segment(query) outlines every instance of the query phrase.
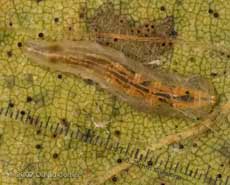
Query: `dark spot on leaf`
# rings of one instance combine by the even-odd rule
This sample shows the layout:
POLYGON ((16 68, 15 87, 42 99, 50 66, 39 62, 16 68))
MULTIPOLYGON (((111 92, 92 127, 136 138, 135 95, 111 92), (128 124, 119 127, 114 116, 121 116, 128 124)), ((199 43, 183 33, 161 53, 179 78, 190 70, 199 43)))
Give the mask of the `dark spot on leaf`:
POLYGON ((54 153, 53 156, 54 159, 58 158, 58 154, 56 153, 54 153))
POLYGON ((183 144, 179 144, 179 149, 184 149, 184 145, 183 144))
POLYGON ((152 166, 153 164, 153 162, 151 160, 147 162, 148 166, 152 166))
POLYGON ((27 102, 31 102, 32 101, 32 97, 30 96, 28 96, 26 100, 27 102))
POLYGON ((172 31, 171 31, 170 35, 173 36, 177 36, 177 32, 174 30, 172 31))
POLYGON ((165 7, 163 6, 161 6, 160 9, 161 11, 165 11, 165 7))
POLYGON ((14 103, 13 102, 9 102, 9 107, 14 107, 14 103))
POLYGON ((37 148, 35 149, 41 149, 43 147, 39 144, 38 143, 35 147, 37 148))
POLYGON ((113 182, 117 182, 117 177, 115 176, 113 176, 112 179, 113 182))
POLYGON ((62 79, 62 75, 60 74, 59 73, 57 77, 59 78, 57 79, 62 79))
POLYGON ((57 17, 55 18, 54 19, 55 24, 56 23, 59 22, 59 18, 57 17))
POLYGON ((37 35, 41 38, 45 37, 43 36, 45 35, 41 32, 37 35))
POLYGON ((209 14, 213 14, 213 10, 211 9, 209 9, 208 12, 209 14))
POLYGON ((18 47, 22 47, 22 43, 20 42, 18 42, 17 45, 18 47))
POLYGON ((7 51, 7 55, 8 57, 12 57, 13 53, 12 55, 12 51, 7 51))
POLYGON ((117 163, 121 163, 123 161, 120 159, 121 158, 117 159, 117 163))
POLYGON ((25 111, 23 109, 20 113, 21 115, 25 115, 25 111))
POLYGON ((220 17, 219 16, 219 13, 217 12, 216 12, 212 15, 216 18, 220 17))
POLYGON ((213 72, 212 71, 211 76, 213 76, 214 77, 218 75, 217 73, 213 72))
POLYGON ((193 143, 193 147, 197 147, 198 146, 197 143, 193 143))
POLYGON ((120 136, 120 131, 119 130, 115 130, 115 132, 114 132, 116 136, 120 136))

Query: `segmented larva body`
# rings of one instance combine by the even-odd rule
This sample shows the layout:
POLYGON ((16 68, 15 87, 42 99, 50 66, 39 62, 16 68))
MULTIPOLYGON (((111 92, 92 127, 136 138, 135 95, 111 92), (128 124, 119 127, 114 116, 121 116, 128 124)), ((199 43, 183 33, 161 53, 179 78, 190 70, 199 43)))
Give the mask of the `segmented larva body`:
POLYGON ((63 41, 57 42, 32 41, 25 43, 24 48, 25 54, 35 62, 43 66, 59 71, 73 74, 85 79, 91 79, 99 84, 100 86, 139 110, 146 112, 156 112, 160 114, 174 116, 183 116, 194 118, 201 118, 209 114, 212 110, 217 100, 214 87, 206 80, 196 76, 185 77, 175 73, 164 72, 157 69, 154 71, 147 68, 141 64, 127 57, 121 52, 106 46, 99 45, 95 42, 87 41, 63 41))

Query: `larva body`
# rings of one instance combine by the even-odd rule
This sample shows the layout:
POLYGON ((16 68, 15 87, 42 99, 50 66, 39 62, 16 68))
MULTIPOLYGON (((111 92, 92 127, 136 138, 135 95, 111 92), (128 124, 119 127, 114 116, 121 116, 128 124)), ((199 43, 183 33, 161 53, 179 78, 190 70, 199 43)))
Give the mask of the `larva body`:
POLYGON ((100 45, 95 42, 85 41, 71 41, 55 42, 32 41, 25 43, 24 50, 27 56, 40 65, 59 71, 73 74, 85 79, 91 79, 98 83, 100 86, 139 110, 147 112, 156 112, 160 114, 174 116, 183 116, 194 118, 201 118, 209 114, 212 110, 217 100, 214 87, 206 80, 196 76, 185 77, 174 73, 163 72, 158 69, 154 71, 147 68, 141 64, 127 57, 121 52, 112 48, 100 45))

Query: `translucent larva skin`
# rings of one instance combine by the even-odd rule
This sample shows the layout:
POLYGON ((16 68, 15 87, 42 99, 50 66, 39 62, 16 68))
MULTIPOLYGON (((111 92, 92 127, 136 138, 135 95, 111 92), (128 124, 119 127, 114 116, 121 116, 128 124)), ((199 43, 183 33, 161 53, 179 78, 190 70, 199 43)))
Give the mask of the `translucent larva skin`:
POLYGON ((147 68, 138 62, 127 57, 121 52, 106 46, 99 45, 95 42, 87 41, 63 41, 57 42, 31 41, 24 44, 24 52, 31 60, 42 66, 45 66, 51 69, 79 76, 84 79, 91 79, 99 84, 100 86, 127 103, 141 111, 148 112, 153 112, 170 116, 195 118, 202 118, 208 115, 213 109, 217 101, 215 90, 213 86, 208 81, 197 76, 193 76, 187 77, 174 73, 165 72, 158 69, 154 71, 147 68))

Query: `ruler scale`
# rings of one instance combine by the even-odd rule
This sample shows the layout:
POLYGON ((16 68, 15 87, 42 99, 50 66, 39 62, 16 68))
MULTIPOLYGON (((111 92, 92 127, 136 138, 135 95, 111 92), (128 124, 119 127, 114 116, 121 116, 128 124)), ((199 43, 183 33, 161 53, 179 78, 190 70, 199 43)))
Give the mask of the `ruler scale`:
POLYGON ((229 176, 225 177, 220 173, 223 178, 217 178, 209 175, 212 167, 208 165, 205 171, 199 173, 200 169, 196 168, 195 169, 194 173, 191 169, 190 162, 186 166, 182 166, 179 162, 175 163, 168 158, 167 160, 159 160, 159 156, 149 155, 152 154, 152 150, 143 150, 138 147, 132 147, 131 143, 125 144, 120 143, 122 142, 113 142, 110 133, 107 138, 103 138, 96 134, 94 130, 87 128, 82 128, 82 130, 78 127, 75 131, 70 129, 68 126, 64 132, 62 127, 60 127, 60 123, 51 124, 51 116, 48 116, 46 123, 40 119, 41 116, 37 115, 32 116, 30 110, 26 113, 26 117, 24 120, 25 110, 16 110, 12 107, 8 106, 7 108, 1 107, 0 110, 0 116, 4 115, 4 116, 16 121, 20 121, 25 124, 29 124, 42 129, 50 130, 53 134, 57 134, 58 130, 60 130, 59 134, 63 134, 65 136, 69 135, 70 139, 75 139, 84 143, 98 146, 103 148, 106 150, 119 154, 121 154, 128 159, 129 162, 133 164, 141 164, 140 167, 144 167, 148 169, 159 169, 165 172, 167 169, 169 173, 182 174, 190 178, 198 180, 201 183, 212 184, 216 185, 217 184, 230 185, 229 180, 229 176), (18 120, 19 114, 21 114, 20 120, 18 120), (180 166, 180 172, 177 171, 180 166), (154 162, 153 163, 153 158, 156 158, 154 162), (45 126, 43 128, 44 122, 45 126))

